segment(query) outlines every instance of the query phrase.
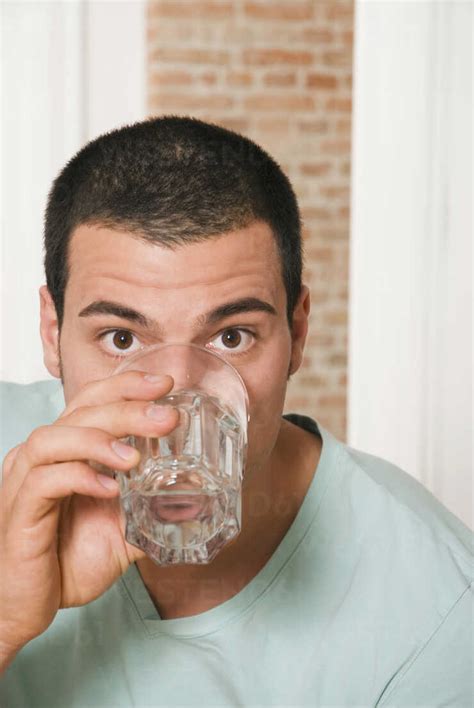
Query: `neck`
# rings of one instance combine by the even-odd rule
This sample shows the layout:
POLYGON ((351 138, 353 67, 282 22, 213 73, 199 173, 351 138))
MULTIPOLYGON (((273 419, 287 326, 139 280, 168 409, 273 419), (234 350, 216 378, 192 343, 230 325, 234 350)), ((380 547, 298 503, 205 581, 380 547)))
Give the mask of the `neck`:
POLYGON ((320 456, 322 443, 320 438, 282 419, 282 423, 276 444, 265 466, 251 476, 251 481, 242 489, 242 532, 229 543, 209 565, 158 566, 148 558, 138 561, 137 566, 147 589, 162 618, 166 619, 196 614, 215 607, 239 592, 265 565, 287 532, 299 509, 313 477, 320 456))

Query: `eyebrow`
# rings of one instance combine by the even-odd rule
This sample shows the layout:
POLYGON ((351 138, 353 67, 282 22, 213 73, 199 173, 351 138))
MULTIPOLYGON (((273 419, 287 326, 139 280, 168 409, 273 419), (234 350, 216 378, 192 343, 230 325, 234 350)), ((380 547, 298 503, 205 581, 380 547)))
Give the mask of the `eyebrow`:
MULTIPOLYGON (((197 318, 197 324, 200 326, 215 324, 220 321, 233 315, 250 312, 264 312, 276 316, 278 311, 269 303, 258 298, 249 297, 251 298, 243 298, 220 305, 206 314, 197 318)), ((79 317, 88 317, 96 315, 111 315, 137 323, 145 328, 152 329, 154 325, 145 315, 134 309, 112 301, 104 300, 99 300, 93 302, 79 312, 79 317)))

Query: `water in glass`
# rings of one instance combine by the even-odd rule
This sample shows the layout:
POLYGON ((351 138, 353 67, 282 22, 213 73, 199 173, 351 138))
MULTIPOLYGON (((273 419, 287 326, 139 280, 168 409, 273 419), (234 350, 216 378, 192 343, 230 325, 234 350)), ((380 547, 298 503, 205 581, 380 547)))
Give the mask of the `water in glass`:
POLYGON ((192 563, 209 563, 223 546, 241 531, 241 483, 246 451, 246 435, 233 412, 224 406, 214 397, 202 392, 183 390, 159 400, 159 405, 168 404, 178 409, 180 417, 180 425, 167 436, 159 438, 128 437, 127 442, 135 446, 141 454, 139 465, 131 471, 129 476, 119 475, 122 495, 122 504, 127 516, 126 537, 129 542, 139 547, 159 564, 192 563))

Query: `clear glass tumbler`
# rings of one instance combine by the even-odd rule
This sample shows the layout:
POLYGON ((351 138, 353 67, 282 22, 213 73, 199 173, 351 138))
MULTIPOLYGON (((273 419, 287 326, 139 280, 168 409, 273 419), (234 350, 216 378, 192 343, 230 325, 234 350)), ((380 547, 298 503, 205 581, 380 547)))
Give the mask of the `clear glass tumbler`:
POLYGON ((167 436, 156 438, 130 436, 124 441, 140 450, 140 462, 128 475, 117 473, 121 489, 121 502, 126 518, 126 540, 139 548, 160 565, 209 563, 225 545, 239 533, 241 528, 241 489, 247 449, 248 397, 243 380, 234 367, 221 356, 197 345, 169 344, 146 347, 126 358, 115 371, 136 370, 153 374, 170 374, 175 382, 170 394, 154 401, 160 405, 170 405, 179 411, 179 425, 167 436))

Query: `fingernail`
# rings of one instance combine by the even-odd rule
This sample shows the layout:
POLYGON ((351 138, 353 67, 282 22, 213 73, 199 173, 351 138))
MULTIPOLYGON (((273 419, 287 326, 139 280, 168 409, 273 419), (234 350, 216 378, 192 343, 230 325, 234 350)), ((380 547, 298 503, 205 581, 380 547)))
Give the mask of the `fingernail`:
POLYGON ((136 450, 132 447, 125 444, 117 440, 113 440, 111 444, 112 448, 117 455, 123 459, 128 460, 132 459, 136 454, 136 450))
POLYGON ((169 406, 161 406, 152 404, 146 408, 146 415, 154 420, 163 421, 167 420, 169 416, 169 406))
POLYGON ((118 484, 116 480, 108 476, 101 474, 97 474, 97 478, 100 484, 107 489, 111 490, 115 490, 118 488, 118 484))
POLYGON ((144 376, 144 380, 151 383, 162 383, 164 380, 164 376, 160 375, 157 375, 147 374, 144 376))

